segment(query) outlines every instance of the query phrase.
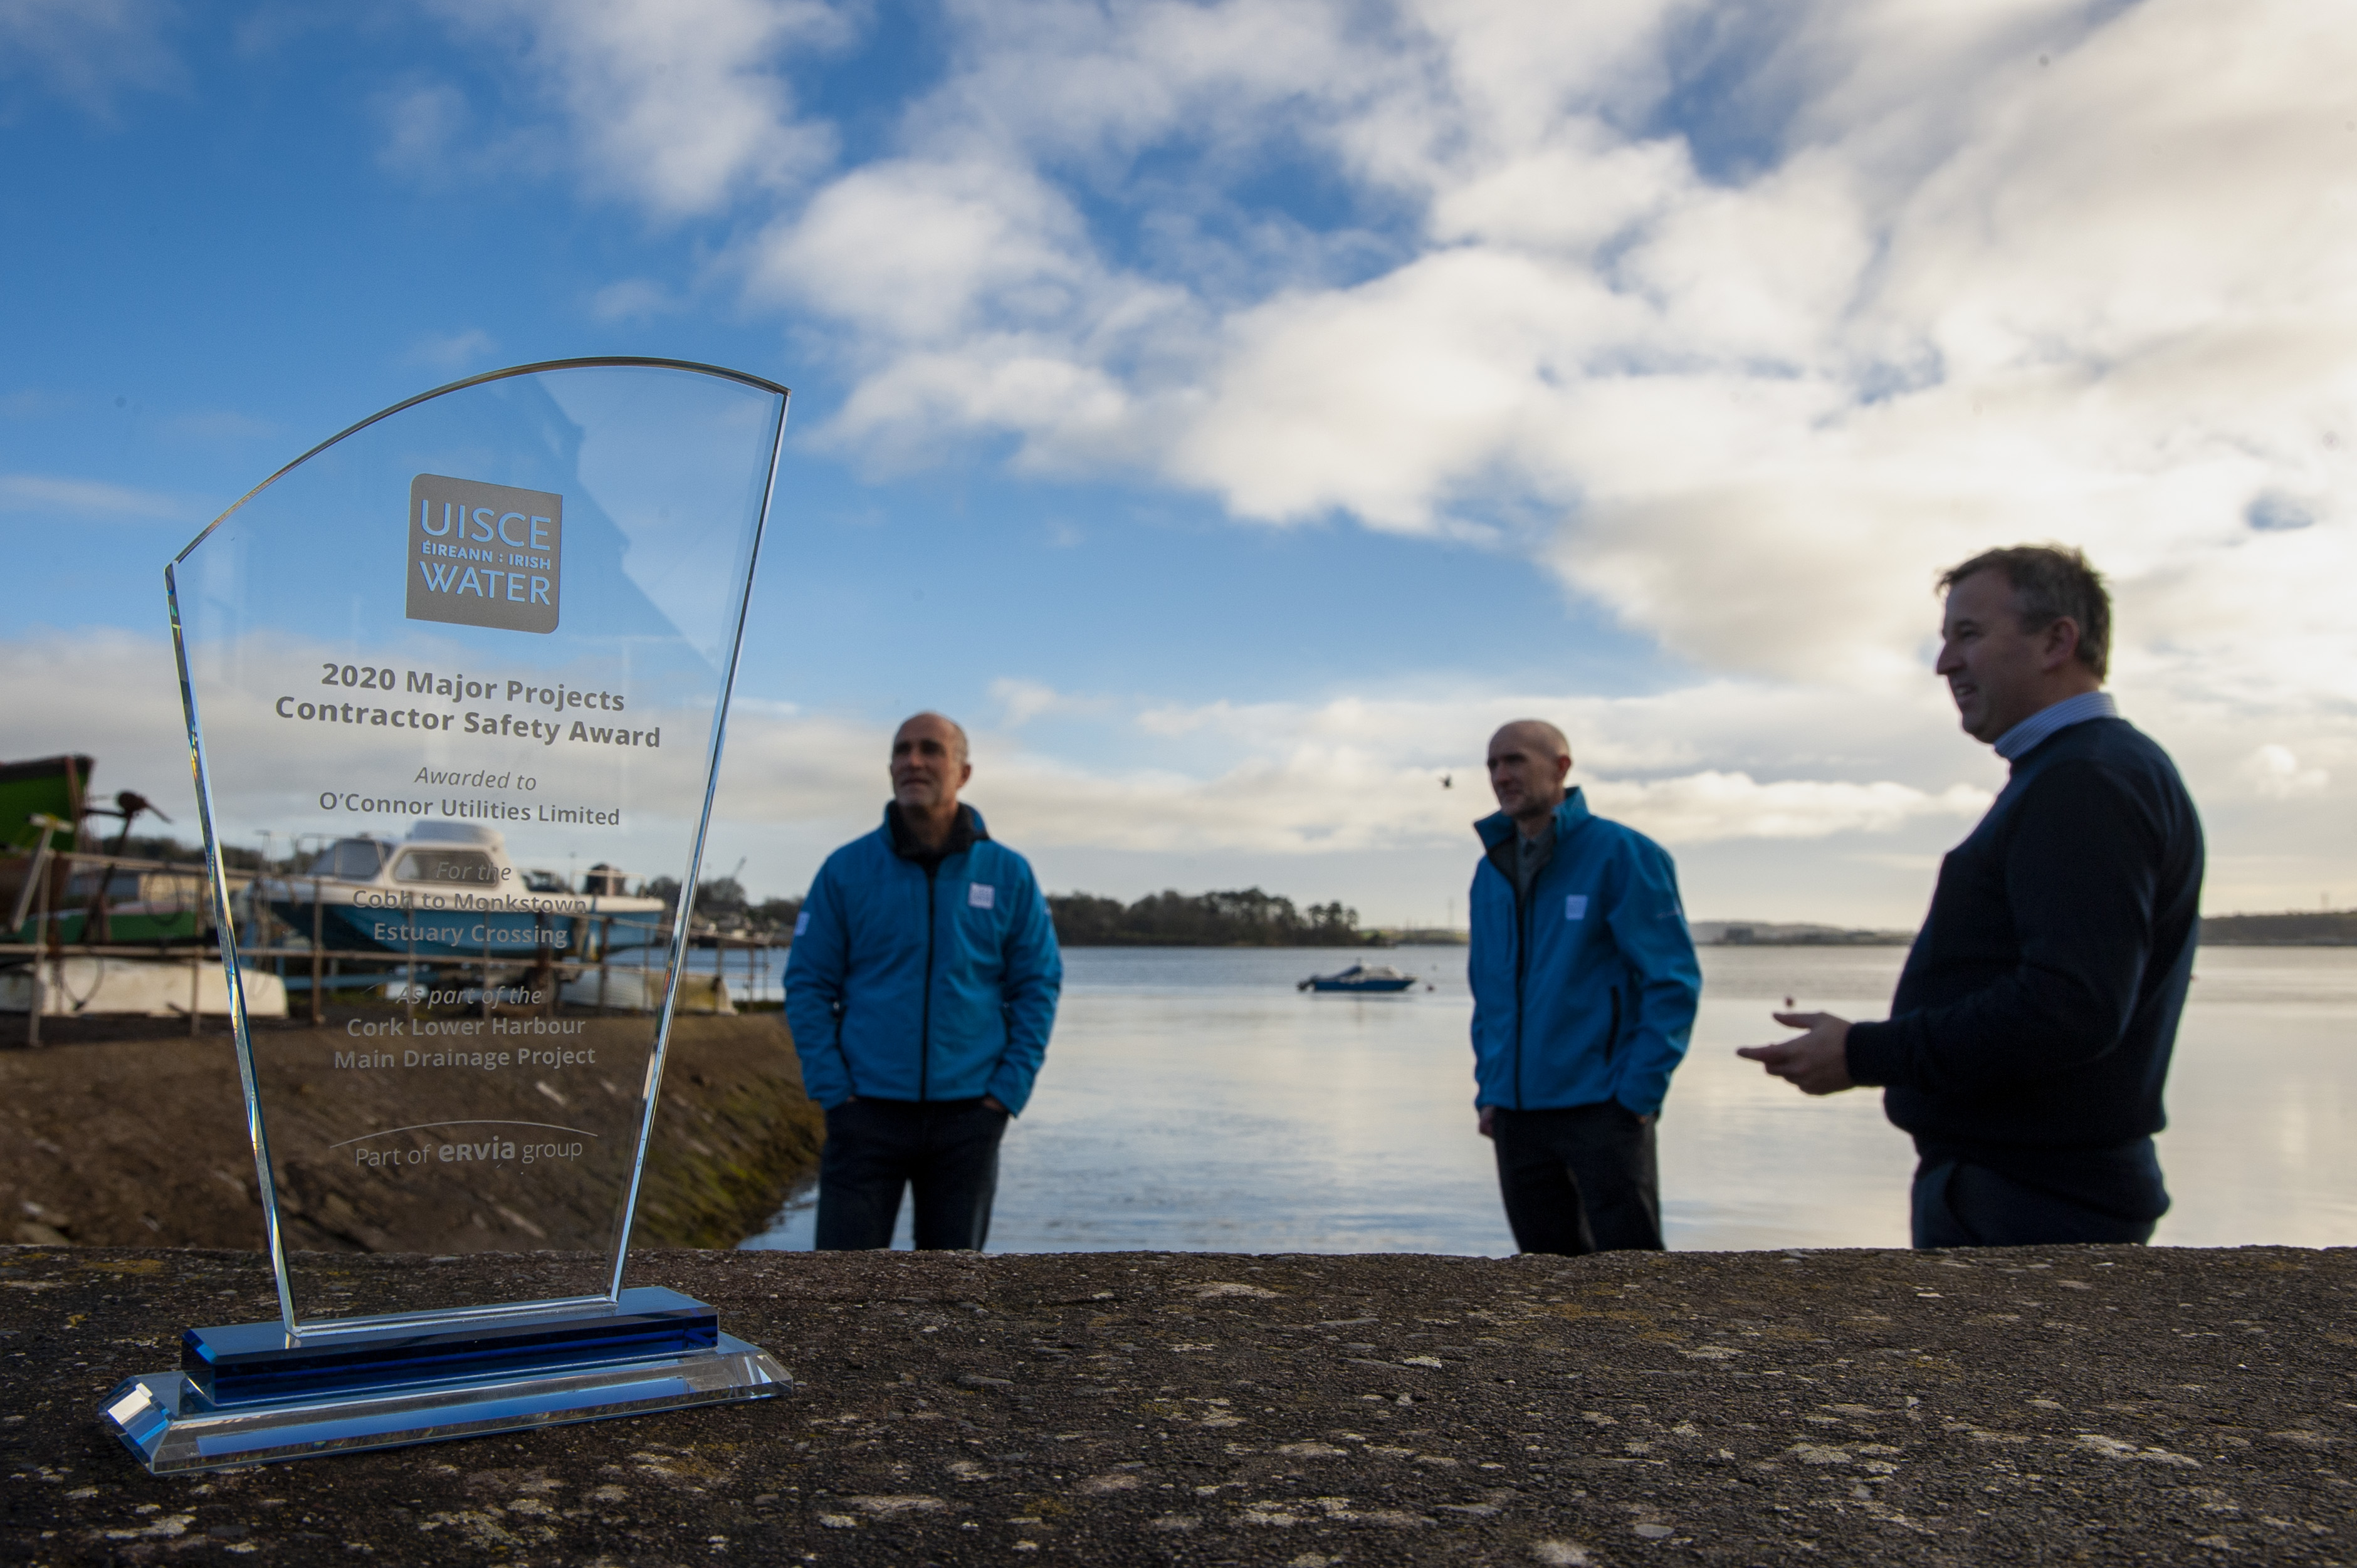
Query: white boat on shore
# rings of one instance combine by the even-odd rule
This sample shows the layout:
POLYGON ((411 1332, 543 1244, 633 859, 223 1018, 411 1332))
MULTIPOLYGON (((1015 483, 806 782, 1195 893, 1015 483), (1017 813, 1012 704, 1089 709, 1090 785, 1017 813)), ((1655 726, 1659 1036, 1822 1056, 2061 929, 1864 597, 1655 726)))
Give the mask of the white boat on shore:
MULTIPOLYGON (((38 977, 42 1017, 108 1015, 156 1017, 226 1016, 230 1011, 226 975, 217 957, 178 961, 76 955, 38 961, 38 976, 32 962, 0 972, 0 1013, 30 1013, 38 977)), ((287 1015, 287 990, 280 977, 248 967, 243 975, 245 1001, 249 1017, 281 1018, 287 1015)))

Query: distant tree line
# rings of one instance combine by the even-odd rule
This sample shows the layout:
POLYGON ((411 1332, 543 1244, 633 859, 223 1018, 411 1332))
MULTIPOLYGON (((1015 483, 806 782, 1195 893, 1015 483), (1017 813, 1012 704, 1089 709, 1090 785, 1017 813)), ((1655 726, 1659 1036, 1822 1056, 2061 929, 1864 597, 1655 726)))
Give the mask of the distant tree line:
POLYGON ((1358 911, 1337 901, 1298 909, 1292 900, 1254 887, 1239 891, 1216 891, 1190 896, 1168 889, 1125 906, 1117 899, 1080 893, 1049 896, 1048 901, 1060 944, 1066 946, 1306 946, 1336 947, 1378 945, 1380 939, 1358 929, 1358 911))
MULTIPOLYGON (((1359 911, 1338 901, 1299 908, 1291 899, 1254 888, 1189 895, 1168 889, 1128 903, 1082 893, 1047 897, 1060 945, 1070 946, 1266 946, 1356 947, 1383 945, 1381 936, 1359 929, 1359 911)), ((725 931, 741 929, 788 940, 804 901, 779 897, 753 903, 735 878, 722 877, 698 883, 693 911, 697 921, 709 921, 725 931)), ((644 892, 675 908, 681 889, 676 878, 656 877, 646 883, 644 892)))
MULTIPOLYGON (((719 877, 698 882, 692 914, 697 921, 708 921, 724 931, 744 929, 758 934, 789 935, 803 904, 801 898, 772 897, 754 904, 736 877, 719 877)), ((667 910, 676 908, 681 887, 678 879, 663 876, 649 879, 643 889, 644 896, 662 899, 667 910)))
MULTIPOLYGON (((126 859, 145 859, 167 862, 204 862, 202 844, 187 844, 170 836, 134 835, 124 839, 118 852, 126 859)), ((231 869, 259 871, 267 867, 261 852, 226 843, 223 847, 223 859, 231 869)), ((86 825, 90 847, 85 853, 116 852, 114 836, 95 823, 86 825)), ((59 841, 55 848, 71 847, 59 841)))
POLYGON ((2319 911, 2310 912, 2295 911, 2271 914, 2247 914, 2203 917, 2200 926, 2200 943, 2210 946, 2263 945, 2267 946, 2357 946, 2357 911, 2319 911))

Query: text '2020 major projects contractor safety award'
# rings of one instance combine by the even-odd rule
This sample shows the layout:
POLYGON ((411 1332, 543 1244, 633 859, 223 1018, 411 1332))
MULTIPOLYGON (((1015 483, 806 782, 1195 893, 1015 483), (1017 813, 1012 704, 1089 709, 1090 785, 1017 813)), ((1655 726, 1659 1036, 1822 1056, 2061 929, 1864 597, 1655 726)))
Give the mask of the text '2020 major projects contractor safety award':
POLYGON ((280 1319, 188 1330, 179 1370, 132 1378, 110 1395, 102 1419, 159 1473, 379 1446, 770 1395, 788 1380, 768 1354, 720 1332, 712 1308, 663 1288, 624 1288, 624 1262, 673 1007, 691 983, 709 1008, 726 993, 685 968, 687 897, 695 883, 754 564, 773 489, 788 392, 756 377, 679 362, 631 360, 547 363, 478 378, 414 399, 346 431, 279 472, 201 533, 166 575, 280 1319), (506 1254, 510 1270, 490 1300, 456 1299, 435 1267, 351 1273, 334 1264, 356 1251, 506 1254), (247 1017, 241 977, 268 969, 299 999, 285 1025, 247 1017))

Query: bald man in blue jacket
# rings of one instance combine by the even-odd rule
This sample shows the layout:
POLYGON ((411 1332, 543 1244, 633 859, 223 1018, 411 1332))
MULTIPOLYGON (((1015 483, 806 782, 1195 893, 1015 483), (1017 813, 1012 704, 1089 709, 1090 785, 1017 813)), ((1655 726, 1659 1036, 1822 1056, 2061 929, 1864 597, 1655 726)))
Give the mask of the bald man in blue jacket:
POLYGON ((1663 1247, 1654 1129, 1673 1073, 1687 1050, 1701 981, 1669 854, 1643 834, 1590 813, 1581 789, 1565 788, 1573 759, 1561 730, 1541 720, 1520 720, 1501 727, 1491 740, 1487 768, 1501 811, 1475 824, 1485 849, 1472 883, 1470 961, 1479 1131, 1492 1139, 1504 1207, 1521 1251, 1562 1254, 1663 1247))
POLYGON ((1047 904, 1025 858, 991 840, 981 815, 957 799, 972 772, 963 729, 937 713, 911 717, 896 735, 889 765, 894 794, 880 829, 837 850, 823 865, 798 919, 785 974, 786 1011, 809 1094, 826 1113, 815 1245, 822 1251, 888 1247, 904 1192, 914 1187, 913 1240, 918 1249, 981 1249, 988 1234, 1001 1140, 1011 1118, 1024 1108, 1044 1058, 1060 993, 1061 962, 1047 904))

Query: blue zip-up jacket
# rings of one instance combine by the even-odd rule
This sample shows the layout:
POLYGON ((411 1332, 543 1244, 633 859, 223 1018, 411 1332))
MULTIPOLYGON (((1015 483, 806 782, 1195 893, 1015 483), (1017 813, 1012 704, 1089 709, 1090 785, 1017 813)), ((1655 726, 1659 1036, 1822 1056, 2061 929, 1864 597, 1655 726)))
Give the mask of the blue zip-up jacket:
POLYGON ((979 814, 963 806, 952 850, 931 867, 896 852, 890 822, 834 852, 823 864, 803 905, 785 970, 785 1009, 810 1097, 829 1111, 856 1096, 910 1101, 996 1098, 1012 1112, 1023 1111, 1044 1057, 1060 992, 1061 966, 1050 915, 1025 858, 988 839, 979 814))
POLYGON ((1475 1001, 1472 1035, 1479 1105, 1523 1110, 1562 1109, 1615 1101, 1640 1116, 1659 1112, 1673 1073, 1687 1049, 1700 990, 1700 974, 1668 853, 1634 829, 1591 815, 1581 790, 1574 788, 1555 813, 1555 847, 1526 903, 1518 905, 1511 867, 1518 829, 1501 811, 1474 824, 1486 851, 1472 882, 1469 976, 1475 1001))

